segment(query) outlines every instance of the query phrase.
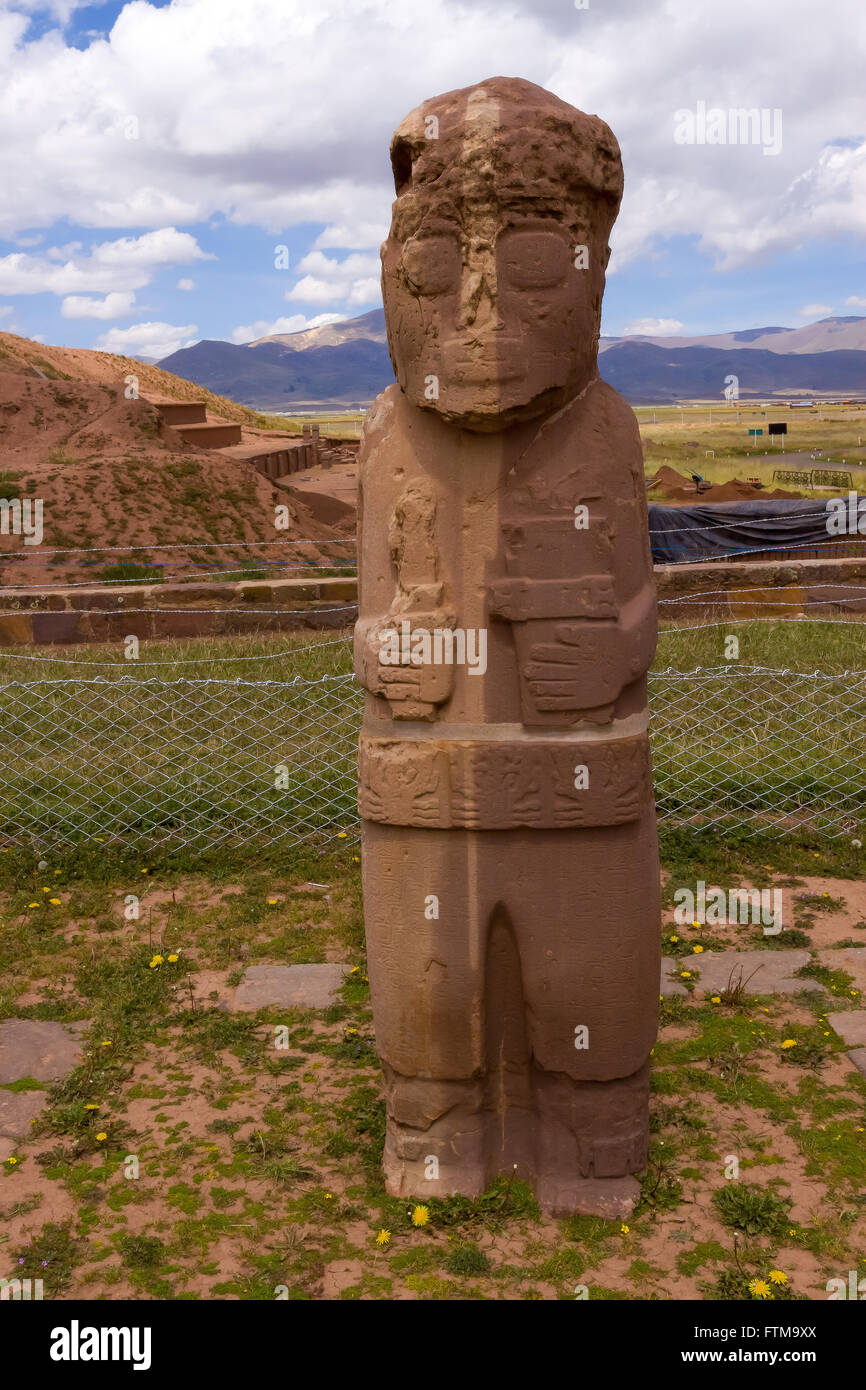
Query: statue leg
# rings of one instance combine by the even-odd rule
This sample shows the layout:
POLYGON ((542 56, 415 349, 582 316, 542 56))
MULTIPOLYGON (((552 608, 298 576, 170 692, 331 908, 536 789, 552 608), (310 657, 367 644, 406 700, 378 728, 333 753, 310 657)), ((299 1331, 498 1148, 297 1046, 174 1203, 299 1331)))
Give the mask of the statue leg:
POLYGON ((400 1196, 478 1195, 486 1184, 482 1029, 483 945, 475 875, 476 855, 470 831, 400 827, 365 821, 363 828, 363 876, 368 962, 377 1046, 383 1065, 387 1110, 384 1162, 387 1191, 400 1196))
POLYGON ((535 1126, 534 1161, 536 1195, 545 1209, 560 1214, 584 1211, 616 1217, 629 1213, 639 1190, 633 1175, 646 1167, 648 1143, 649 1053, 656 1035, 659 986, 659 890, 654 816, 651 812, 641 821, 615 827, 535 833, 531 847, 512 846, 511 859, 519 865, 512 902, 524 982, 535 1126))

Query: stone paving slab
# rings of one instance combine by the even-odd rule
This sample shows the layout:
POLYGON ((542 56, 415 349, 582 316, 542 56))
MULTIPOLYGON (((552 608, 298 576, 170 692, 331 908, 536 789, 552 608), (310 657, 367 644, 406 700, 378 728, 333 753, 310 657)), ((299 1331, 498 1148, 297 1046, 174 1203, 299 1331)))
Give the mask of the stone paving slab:
POLYGON ((48 1091, 38 1091, 16 1092, 0 1090, 0 1162, 4 1162, 8 1157, 16 1152, 16 1145, 13 1141, 25 1138, 31 1133, 31 1123, 45 1106, 49 1095, 48 1091))
POLYGON ((340 986, 350 967, 337 963, 281 965, 261 965, 249 967, 229 1006, 233 1011, 253 1011, 266 1007, 277 1007, 323 1009, 335 1002, 340 986))
POLYGON ((0 1084, 6 1084, 28 1077, 41 1081, 62 1080, 81 1060, 82 1048, 79 1035, 88 1025, 82 1022, 67 1025, 57 1022, 10 1018, 0 1023, 0 1084))
POLYGON ((866 1046, 854 1049, 846 1054, 849 1059, 858 1070, 866 1077, 866 1046))
POLYGON ((853 978, 855 986, 861 990, 866 991, 866 947, 847 947, 839 949, 827 949, 819 950, 817 954, 821 964, 830 969, 840 969, 845 971, 853 978))
POLYGON ((677 958, 662 957, 660 993, 663 997, 688 996, 688 991, 685 985, 675 978, 676 973, 682 968, 677 958))
POLYGON ((828 1020, 833 1029, 841 1039, 851 1047, 856 1048, 866 1047, 866 1010, 855 1010, 844 1012, 838 1012, 830 1015, 828 1020))
MULTIPOLYGON (((673 961, 676 971, 686 968, 701 972, 697 985, 699 990, 717 993, 727 988, 733 971, 733 986, 741 977, 749 994, 793 994, 806 989, 822 991, 823 987, 813 980, 797 978, 794 972, 811 962, 811 955, 806 949, 780 949, 747 951, 705 952, 673 961)), ((670 959, 666 959, 663 964, 671 965, 670 959)))

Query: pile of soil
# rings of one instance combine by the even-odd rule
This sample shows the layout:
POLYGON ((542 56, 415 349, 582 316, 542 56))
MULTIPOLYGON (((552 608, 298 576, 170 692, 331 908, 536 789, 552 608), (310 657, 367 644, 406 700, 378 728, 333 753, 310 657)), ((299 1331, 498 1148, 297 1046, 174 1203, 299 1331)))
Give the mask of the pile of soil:
POLYGON ((308 560, 331 565, 346 562, 346 547, 327 544, 346 535, 346 518, 315 508, 299 496, 288 495, 244 460, 161 436, 158 412, 146 399, 126 400, 123 378, 134 370, 157 372, 154 395, 183 399, 202 398, 214 403, 211 419, 236 417, 248 442, 259 443, 258 432, 245 421, 254 414, 155 369, 106 354, 28 344, 35 361, 3 351, 8 334, 0 335, 0 498, 42 500, 43 537, 40 545, 27 545, 22 534, 0 535, 0 585, 56 585, 146 577, 144 573, 124 572, 123 566, 160 567, 148 577, 171 579, 218 578, 252 568, 269 575, 295 572, 274 565, 276 559, 308 560), (288 505, 290 526, 276 531, 275 507, 288 505), (272 543, 300 539, 308 544, 285 546, 272 543), (86 553, 116 547, 117 554, 86 553), (243 541, 271 543, 246 547, 243 541))
POLYGON ((767 500, 798 499, 799 494, 779 489, 756 488, 745 479, 733 479, 721 484, 714 484, 698 493, 693 481, 665 464, 648 483, 648 488, 662 495, 665 502, 673 505, 684 504, 694 505, 706 502, 727 502, 747 500, 767 500))

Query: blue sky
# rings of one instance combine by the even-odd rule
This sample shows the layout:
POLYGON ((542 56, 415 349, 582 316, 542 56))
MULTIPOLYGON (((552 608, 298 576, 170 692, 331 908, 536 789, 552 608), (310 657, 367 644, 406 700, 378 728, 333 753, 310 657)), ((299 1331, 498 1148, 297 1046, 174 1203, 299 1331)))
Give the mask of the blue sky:
POLYGON ((420 99, 500 73, 527 77, 609 121, 623 148, 627 191, 613 240, 603 331, 696 334, 775 324, 793 327, 830 314, 866 314, 866 118, 860 64, 866 33, 866 7, 828 0, 821 6, 790 0, 728 0, 724 8, 687 0, 592 0, 584 10, 565 0, 457 3, 446 0, 176 0, 88 5, 72 0, 0 0, 0 174, 10 195, 0 205, 0 327, 49 342, 160 356, 201 338, 248 339, 364 312, 378 305, 378 245, 387 228, 391 196, 388 143, 393 127, 420 99), (700 109, 766 111, 766 135, 724 146, 701 139, 700 109), (778 148, 766 154, 774 111, 778 113, 778 148), (289 269, 274 266, 278 246, 288 247, 289 269), (696 115, 691 143, 684 112, 696 115))

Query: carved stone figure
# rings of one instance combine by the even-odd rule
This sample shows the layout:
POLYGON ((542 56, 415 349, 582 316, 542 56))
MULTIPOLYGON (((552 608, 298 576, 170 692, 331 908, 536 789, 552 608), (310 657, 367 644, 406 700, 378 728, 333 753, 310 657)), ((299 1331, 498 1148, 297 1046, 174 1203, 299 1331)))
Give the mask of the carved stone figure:
POLYGON ((656 644, 656 616, 640 439, 632 411, 598 376, 597 355, 609 233, 623 192, 619 145, 606 125, 525 80, 495 78, 427 101, 402 121, 390 146, 396 191, 390 234, 382 249, 384 304, 396 384, 381 394, 367 415, 361 448, 359 621, 355 633, 356 674, 368 693, 359 753, 365 917, 375 1028, 385 1076, 388 1116, 384 1162, 388 1191, 398 1195, 478 1194, 500 1173, 526 1177, 549 1212, 628 1213, 648 1144, 648 1058, 656 1034, 659 985, 659 869, 647 734, 646 675, 656 644))

